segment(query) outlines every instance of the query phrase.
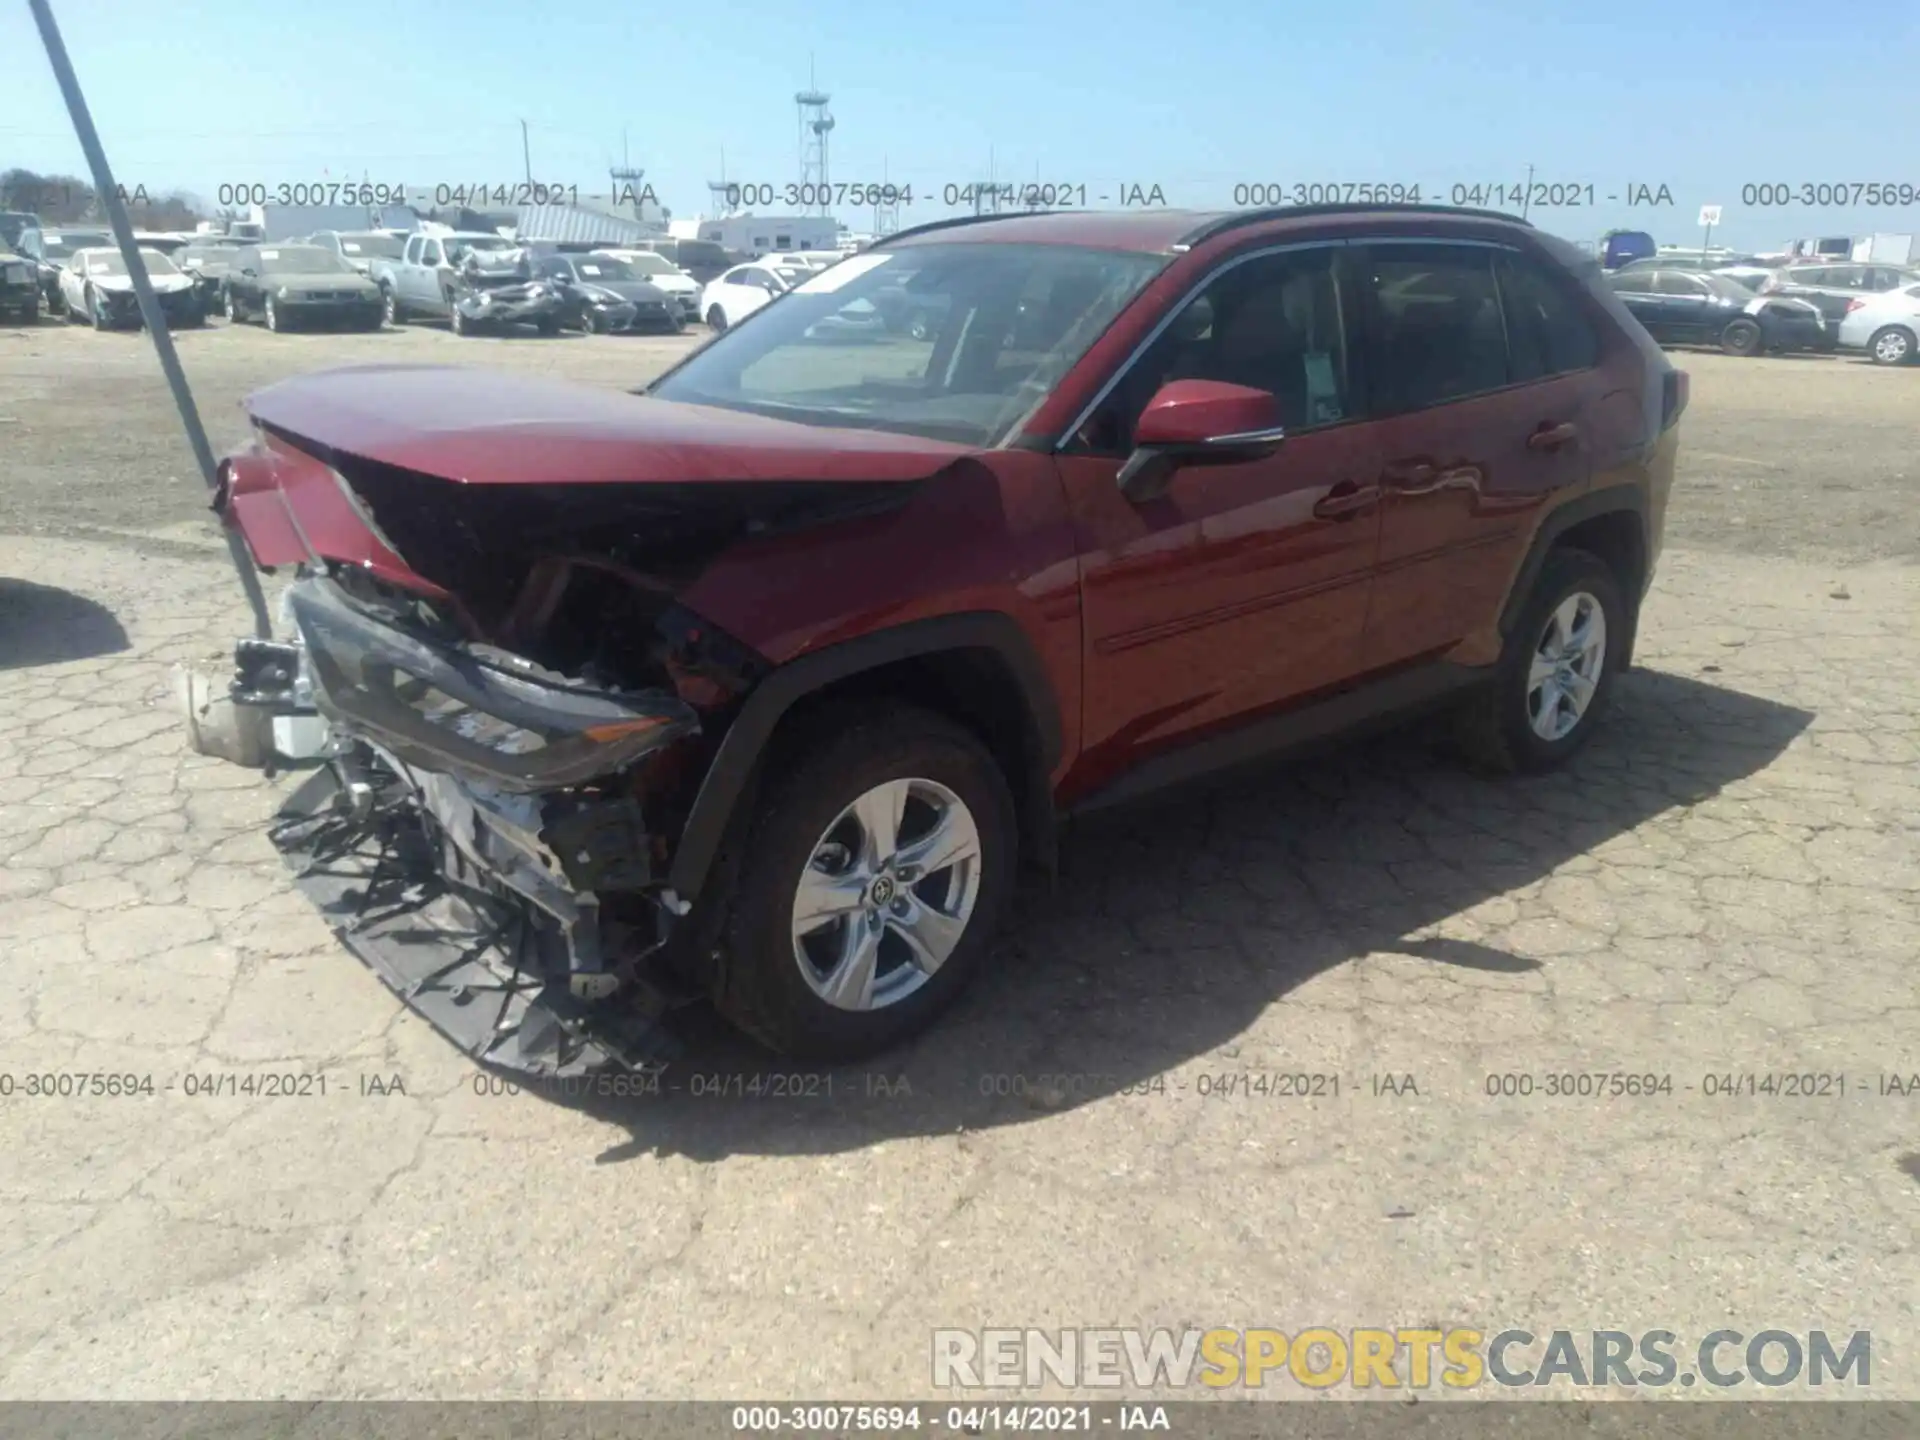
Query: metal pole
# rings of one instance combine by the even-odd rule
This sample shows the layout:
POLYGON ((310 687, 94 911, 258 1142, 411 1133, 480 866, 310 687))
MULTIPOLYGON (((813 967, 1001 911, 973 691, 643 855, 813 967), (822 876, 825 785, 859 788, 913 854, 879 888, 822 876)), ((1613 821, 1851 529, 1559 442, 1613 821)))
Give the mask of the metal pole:
MULTIPOLYGON (((91 171, 96 189, 131 280, 144 323, 173 396, 188 441, 208 488, 218 487, 217 465, 133 234, 131 224, 47 0, 27 0, 91 171)), ((251 559, 238 532, 224 524, 220 527, 254 617, 257 636, 271 639, 272 629, 265 598, 251 559)))
POLYGON ((1712 225, 1710 221, 1705 227, 1701 257, 1703 267, 1706 262, 1708 251, 1710 247, 1712 225))
POLYGON ((1531 189, 1535 168, 1531 163, 1528 168, 1526 188, 1523 194, 1522 220, 1526 220, 1529 212, 1531 189))
POLYGON ((523 158, 526 180, 530 187, 532 183, 532 177, 530 155, 530 146, 527 123, 523 118, 520 122, 523 135, 523 158))

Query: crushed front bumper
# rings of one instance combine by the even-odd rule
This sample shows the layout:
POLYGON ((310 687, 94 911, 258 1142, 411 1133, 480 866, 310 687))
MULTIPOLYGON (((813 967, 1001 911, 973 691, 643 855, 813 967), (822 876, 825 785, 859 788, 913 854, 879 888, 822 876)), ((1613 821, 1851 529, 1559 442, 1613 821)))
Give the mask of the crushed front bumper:
POLYGON ((687 908, 656 874, 646 805, 626 781, 632 766, 699 729, 695 712, 670 691, 617 692, 551 673, 507 653, 429 635, 323 577, 308 576, 291 585, 281 604, 290 642, 242 641, 225 697, 205 683, 184 685, 195 748, 249 764, 317 761, 323 766, 286 801, 273 836, 300 883, 347 942, 404 1000, 479 1060, 532 1074, 561 1076, 600 1066, 663 1064, 676 1047, 660 1022, 667 998, 648 981, 642 962, 664 945, 674 919, 687 908), (212 721, 216 701, 228 707, 223 726, 212 721))

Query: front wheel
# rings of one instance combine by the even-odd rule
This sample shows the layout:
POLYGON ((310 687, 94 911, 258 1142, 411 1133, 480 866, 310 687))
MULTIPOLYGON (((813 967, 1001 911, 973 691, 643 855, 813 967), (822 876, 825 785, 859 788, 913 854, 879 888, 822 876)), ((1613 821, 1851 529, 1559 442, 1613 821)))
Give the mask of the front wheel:
POLYGON ((1724 352, 1730 355, 1748 357, 1759 353, 1763 347, 1764 337, 1760 326, 1751 319, 1740 318, 1730 322, 1722 332, 1721 345, 1724 352))
POLYGON ((84 295, 85 314, 96 331, 104 331, 109 328, 104 308, 101 304, 96 293, 90 290, 84 295))
POLYGON ((994 758, 970 732, 937 714, 904 705, 830 716, 771 779, 751 829, 728 922, 716 1006, 738 1027, 779 1053, 830 1064, 851 1062, 899 1043, 927 1026, 955 999, 982 962, 1016 874, 1017 829, 1011 792, 994 758))
POLYGON ((1609 703, 1616 674, 1626 654, 1633 620, 1614 572, 1594 554, 1567 547, 1549 553, 1527 605, 1507 638, 1491 682, 1459 710, 1457 737, 1468 758, 1481 768, 1497 772, 1539 772, 1562 764, 1587 742, 1609 703))
POLYGON ((1869 341, 1868 354, 1874 363, 1893 367, 1911 362, 1916 355, 1916 334, 1902 326, 1888 326, 1876 332, 1869 341))
POLYGON ((727 327, 727 319, 723 310, 718 304, 709 309, 706 318, 706 322, 710 329, 716 332, 724 331, 727 327))
POLYGON ((548 316, 536 321, 536 331, 544 337, 551 337, 557 335, 561 328, 560 318, 553 316, 548 316))
POLYGON ((228 289, 225 293, 224 300, 224 314, 227 321, 231 324, 237 324, 244 318, 243 313, 232 291, 228 289))
POLYGON ((387 286, 381 286, 381 326, 398 326, 402 319, 402 310, 392 289, 387 286))
POLYGON ((449 303, 449 323, 451 332, 457 336, 466 336, 472 333, 472 326, 455 301, 450 298, 449 303))
POLYGON ((263 304, 263 318, 266 329, 271 332, 280 333, 285 327, 284 318, 279 311, 273 296, 267 295, 263 304))

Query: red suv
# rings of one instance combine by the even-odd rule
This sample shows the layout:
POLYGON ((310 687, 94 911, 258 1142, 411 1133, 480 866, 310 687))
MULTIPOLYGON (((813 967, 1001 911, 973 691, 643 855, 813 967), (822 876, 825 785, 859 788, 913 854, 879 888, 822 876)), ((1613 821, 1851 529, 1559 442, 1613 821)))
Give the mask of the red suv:
POLYGON ((1586 742, 1630 653, 1659 544, 1687 386, 1578 250, 1507 216, 1405 206, 1232 213, 1047 214, 939 222, 902 233, 809 279, 633 395, 485 370, 379 366, 295 378, 250 397, 254 443, 225 461, 217 506, 263 568, 298 567, 284 598, 285 639, 242 641, 231 687, 187 691, 200 747, 250 762, 323 761, 289 804, 276 835, 357 951, 423 1012, 489 1062, 545 1072, 665 1054, 664 1009, 699 996, 777 1051, 837 1062, 891 1045, 928 1023, 977 970, 1022 864, 1049 865, 1064 816, 1420 706, 1451 707, 1468 753, 1498 770, 1542 770, 1586 742))

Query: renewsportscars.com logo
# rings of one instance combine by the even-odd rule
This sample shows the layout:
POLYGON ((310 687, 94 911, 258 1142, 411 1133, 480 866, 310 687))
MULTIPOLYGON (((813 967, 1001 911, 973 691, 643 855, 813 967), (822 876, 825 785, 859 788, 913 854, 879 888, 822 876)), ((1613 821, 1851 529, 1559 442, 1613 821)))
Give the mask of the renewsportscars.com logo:
POLYGON ((1689 1347, 1673 1331, 1555 1330, 1541 1334, 1514 1328, 1492 1334, 1472 1328, 1309 1328, 1290 1334, 1274 1329, 1027 1329, 937 1330, 932 1333, 933 1383, 939 1389, 1106 1388, 1156 1389, 1302 1387, 1322 1390, 1336 1387, 1396 1389, 1569 1386, 1621 1388, 1870 1385, 1871 1331, 1848 1331, 1839 1345, 1825 1330, 1715 1330, 1689 1347))

